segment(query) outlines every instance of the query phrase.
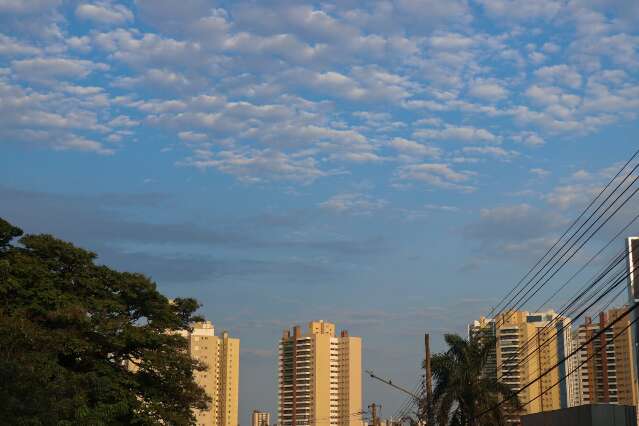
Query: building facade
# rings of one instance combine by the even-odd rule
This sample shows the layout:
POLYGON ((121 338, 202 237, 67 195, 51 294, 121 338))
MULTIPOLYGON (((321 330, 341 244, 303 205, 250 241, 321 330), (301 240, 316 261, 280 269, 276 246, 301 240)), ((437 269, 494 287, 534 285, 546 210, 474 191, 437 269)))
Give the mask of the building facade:
POLYGON ((486 364, 484 373, 486 377, 497 379, 496 341, 496 323, 494 319, 482 317, 478 320, 476 320, 468 326, 468 339, 477 338, 487 343, 492 342, 492 347, 490 350, 486 364))
MULTIPOLYGON (((570 319, 557 315, 553 310, 542 312, 532 313, 525 311, 512 311, 501 314, 495 318, 496 354, 496 374, 498 379, 517 392, 521 403, 525 406, 521 415, 560 409, 577 405, 576 390, 576 372, 570 375, 561 383, 559 379, 565 376, 576 368, 577 362, 575 357, 568 358, 566 362, 558 363, 564 358, 568 356, 573 348, 570 319)), ((509 422, 518 422, 518 415, 510 415, 509 422)))
POLYGON ((189 350, 191 357, 204 363, 209 368, 205 371, 195 372, 195 380, 201 386, 212 399, 212 404, 208 410, 196 410, 197 426, 238 426, 239 365, 240 340, 236 338, 231 338, 226 331, 219 336, 215 335, 214 328, 210 321, 194 323, 192 333, 183 333, 189 341, 189 350))
POLYGON ((252 413, 251 418, 251 422, 252 426, 270 426, 270 423, 271 417, 269 412, 254 410, 252 413))
POLYGON ((299 326, 284 332, 279 344, 279 381, 278 404, 278 425, 283 426, 315 425, 322 424, 329 426, 362 426, 361 347, 361 338, 349 336, 346 331, 342 331, 339 336, 335 336, 335 324, 322 321, 314 321, 309 323, 307 332, 303 334, 299 326))
POLYGON ((579 368, 579 404, 591 404, 608 403, 626 405, 635 405, 637 400, 636 390, 632 380, 635 375, 632 353, 633 348, 631 334, 631 330, 627 329, 632 319, 628 316, 622 319, 595 339, 586 344, 596 334, 618 318, 627 310, 627 306, 610 310, 600 314, 598 323, 593 323, 591 318, 587 317, 584 324, 578 327, 576 334, 576 339, 580 346, 585 345, 578 353, 579 364, 584 363, 579 368))

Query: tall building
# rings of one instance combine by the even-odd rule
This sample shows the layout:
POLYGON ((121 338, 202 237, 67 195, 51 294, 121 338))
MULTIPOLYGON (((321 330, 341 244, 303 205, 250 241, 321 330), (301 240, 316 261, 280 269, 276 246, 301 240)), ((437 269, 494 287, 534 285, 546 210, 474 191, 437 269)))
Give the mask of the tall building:
POLYGON ((335 336, 335 324, 322 321, 314 321, 309 323, 307 332, 303 334, 299 325, 284 332, 279 344, 279 384, 278 407, 278 425, 283 426, 315 425, 362 426, 361 412, 362 408, 361 365, 361 338, 349 336, 346 331, 342 331, 339 336, 335 336))
MULTIPOLYGON (((478 338, 486 342, 493 341, 496 337, 496 324, 494 319, 482 317, 478 320, 476 320, 468 326, 468 338, 478 338)), ((486 377, 493 378, 497 378, 497 369, 496 346, 494 341, 492 347, 490 350, 484 373, 486 377)))
POLYGON ((270 426, 270 414, 271 413, 262 411, 256 410, 254 410, 251 416, 252 426, 270 426))
MULTIPOLYGON (((639 237, 630 237, 626 239, 627 264, 628 276, 627 280, 628 286, 628 302, 629 306, 633 306, 639 302, 639 237)), ((628 316, 630 320, 634 322, 634 325, 630 327, 631 331, 631 347, 632 345, 631 362, 633 365, 632 382, 632 386, 636 395, 639 395, 639 320, 638 322, 639 313, 639 309, 634 309, 628 316)), ((639 410, 637 410, 637 423, 639 426, 639 410)))
MULTIPOLYGON (((572 374, 565 380, 556 385, 560 379, 577 366, 575 357, 570 357, 567 361, 556 366, 557 363, 568 355, 573 348, 570 319, 558 316, 554 311, 550 310, 545 312, 531 313, 524 311, 512 311, 501 314, 495 318, 497 339, 496 348, 497 378, 518 393, 520 401, 525 406, 523 414, 528 414, 564 408, 576 405, 575 384, 576 374, 572 374), (540 375, 547 372, 541 379, 536 380, 540 375)), ((511 416, 510 422, 518 422, 517 416, 511 416)))
POLYGON ((594 335, 621 316, 628 307, 610 309, 608 312, 600 314, 598 323, 593 323, 591 318, 587 317, 584 324, 579 326, 576 332, 576 339, 579 345, 585 345, 578 353, 579 364, 585 363, 579 367, 578 382, 578 404, 584 404, 609 403, 627 405, 636 405, 637 395, 633 385, 634 369, 632 358, 632 346, 631 331, 626 328, 631 320, 628 315, 604 332, 601 336, 586 344, 594 335))
POLYGON ((194 373, 196 381, 212 399, 212 404, 208 410, 198 410, 196 414, 198 426, 238 426, 239 359, 239 339, 230 337, 226 330, 219 336, 215 335, 214 328, 210 321, 194 323, 192 333, 182 333, 189 341, 189 350, 191 357, 200 361, 207 365, 208 370, 194 373))

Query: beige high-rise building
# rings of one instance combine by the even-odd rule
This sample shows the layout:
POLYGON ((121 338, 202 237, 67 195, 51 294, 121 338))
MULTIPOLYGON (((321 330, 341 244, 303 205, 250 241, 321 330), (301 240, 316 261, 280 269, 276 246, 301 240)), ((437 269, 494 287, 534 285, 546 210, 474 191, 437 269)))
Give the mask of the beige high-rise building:
POLYGON ((323 321, 309 322, 308 331, 304 334, 299 326, 294 327, 292 331, 286 330, 279 343, 279 384, 278 407, 278 425, 283 426, 318 425, 333 426, 362 426, 362 395, 361 338, 349 336, 346 331, 342 331, 339 336, 335 336, 335 324, 323 321))
POLYGON ((255 410, 252 413, 251 418, 252 426, 270 426, 270 414, 271 413, 263 411, 255 410))
POLYGON ((213 400, 209 410, 196 412, 197 426, 238 426, 239 359, 239 349, 240 343, 239 339, 230 337, 226 330, 219 336, 215 335, 214 328, 210 321, 194 323, 193 332, 185 334, 189 341, 189 352, 192 357, 203 362, 208 366, 208 370, 194 373, 196 381, 213 400))
MULTIPOLYGON (((576 357, 571 357, 565 362, 556 367, 555 365, 569 354, 573 346, 570 322, 569 318, 559 317, 554 311, 550 310, 545 312, 531 313, 524 311, 513 311, 504 313, 495 318, 496 332, 496 359, 498 379, 515 391, 519 391, 520 402, 526 405, 522 414, 528 414, 559 409, 576 405, 575 384, 576 374, 571 374, 566 380, 555 386, 556 383, 577 365, 576 357), (547 370, 551 370, 539 380, 534 380, 547 370)), ((518 416, 512 416, 509 421, 518 422, 518 416)))
MULTIPOLYGON (((579 369, 578 381, 579 387, 579 404, 609 403, 627 405, 636 405, 637 397, 633 381, 635 374, 632 356, 632 347, 631 330, 627 328, 631 320, 630 316, 626 316, 606 331, 598 338, 594 339, 578 352, 579 363, 584 363, 579 369)), ((593 323, 591 318, 587 317, 584 324, 578 327, 575 337, 580 345, 584 345, 597 333, 620 316, 626 311, 627 307, 611 309, 606 313, 601 313, 599 317, 599 323, 593 323)))

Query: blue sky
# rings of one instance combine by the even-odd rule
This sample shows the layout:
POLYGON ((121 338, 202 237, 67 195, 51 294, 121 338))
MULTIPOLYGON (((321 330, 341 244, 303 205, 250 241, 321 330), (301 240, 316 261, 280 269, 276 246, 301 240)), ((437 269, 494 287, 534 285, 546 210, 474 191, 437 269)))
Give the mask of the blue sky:
MULTIPOLYGON (((276 410, 276 344, 283 328, 324 318, 364 338, 364 365, 410 386, 417 381, 422 332, 432 332, 435 349, 442 349, 441 333, 463 331, 467 322, 487 311, 545 250, 614 170, 637 146, 639 99, 639 3, 631 0, 452 0, 340 1, 336 2, 148 0, 129 1, 0 0, 0 214, 30 232, 49 232, 93 250, 110 266, 147 273, 168 296, 196 296, 203 304, 202 312, 219 327, 242 339, 241 419, 244 425, 252 408, 276 410)), ((382 402, 385 417, 397 410, 403 397, 365 379, 365 400, 382 402)))

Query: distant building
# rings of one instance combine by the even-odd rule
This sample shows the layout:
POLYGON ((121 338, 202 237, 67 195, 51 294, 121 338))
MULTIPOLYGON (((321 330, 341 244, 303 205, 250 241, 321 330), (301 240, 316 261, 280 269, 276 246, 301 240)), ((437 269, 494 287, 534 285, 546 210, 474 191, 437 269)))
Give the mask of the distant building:
POLYGON ((279 344, 279 382, 278 405, 278 425, 285 426, 318 425, 335 426, 362 426, 361 347, 361 338, 349 336, 346 331, 342 331, 339 336, 335 336, 335 324, 323 321, 314 321, 309 323, 307 332, 303 334, 299 326, 284 332, 279 344))
POLYGON ((196 411, 196 425, 201 426, 238 426, 239 359, 239 339, 230 337, 226 331, 220 336, 216 336, 211 321, 194 323, 192 333, 184 332, 180 333, 189 340, 189 352, 192 357, 202 362, 208 366, 208 370, 194 373, 196 382, 203 387, 207 394, 212 398, 213 402, 208 410, 196 411))
POLYGON ((497 366, 495 338, 496 338, 496 324, 494 319, 482 317, 478 320, 476 320, 468 326, 468 337, 471 338, 489 339, 493 341, 492 349, 490 350, 484 373, 486 377, 495 378, 497 377, 497 366))
POLYGON ((584 324, 578 327, 576 333, 576 339, 579 345, 585 345, 578 353, 579 364, 585 363, 579 367, 578 382, 579 386, 578 399, 578 404, 608 403, 626 405, 636 405, 637 396, 632 380, 635 375, 632 357, 632 346, 631 331, 627 328, 631 320, 630 316, 626 316, 605 332, 601 336, 586 344, 595 335, 624 313, 628 307, 610 309, 608 312, 600 314, 598 323, 593 323, 591 318, 587 317, 584 324))
MULTIPOLYGON (((533 313, 525 311, 511 311, 503 313, 493 319, 483 318, 469 326, 469 334, 481 330, 492 332, 493 328, 496 339, 495 373, 498 379, 517 392, 521 403, 525 405, 523 414, 533 413, 569 407, 577 404, 575 392, 576 374, 572 374, 564 381, 555 386, 556 383, 576 366, 576 357, 571 357, 565 362, 555 366, 558 362, 569 354, 573 347, 570 319, 559 316, 553 311, 533 313), (541 373, 550 370, 541 380, 536 380, 541 373), (532 382, 530 386, 524 387, 532 382)), ((509 418, 509 423, 517 423, 520 417, 512 412, 509 418)))
POLYGON ((271 417, 269 412, 254 410, 251 417, 252 421, 252 426, 270 426, 270 419, 271 417))
MULTIPOLYGON (((639 301, 639 237, 630 237, 626 239, 627 264, 628 278, 627 277, 628 289, 628 305, 632 306, 639 301)), ((634 321, 634 325, 630 327, 631 331, 631 345, 633 349, 631 356, 633 366, 632 385, 635 395, 639 397, 639 323, 638 319, 639 315, 639 310, 635 309, 628 316, 629 321, 634 321)), ((637 422, 639 425, 639 411, 638 414, 637 422)))

